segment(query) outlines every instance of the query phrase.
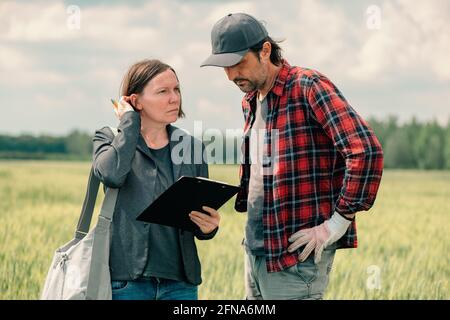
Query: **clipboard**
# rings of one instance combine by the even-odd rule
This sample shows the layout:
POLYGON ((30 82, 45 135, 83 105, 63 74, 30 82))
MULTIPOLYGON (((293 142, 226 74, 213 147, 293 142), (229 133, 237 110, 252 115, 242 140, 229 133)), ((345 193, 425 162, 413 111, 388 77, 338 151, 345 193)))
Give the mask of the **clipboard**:
POLYGON ((237 193, 241 187, 232 185, 222 182, 200 177, 192 177, 182 176, 163 193, 148 206, 137 218, 137 220, 149 223, 154 223, 173 227, 192 232, 199 230, 198 226, 190 220, 189 213, 192 211, 206 212, 202 210, 202 206, 207 206, 217 210, 237 193))

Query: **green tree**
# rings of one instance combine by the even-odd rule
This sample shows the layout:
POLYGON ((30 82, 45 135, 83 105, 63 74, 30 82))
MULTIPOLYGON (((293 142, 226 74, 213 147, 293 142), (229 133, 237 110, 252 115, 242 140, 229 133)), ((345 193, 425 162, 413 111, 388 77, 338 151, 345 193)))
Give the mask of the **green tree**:
POLYGON ((423 125, 417 121, 417 120, 414 116, 411 121, 408 123, 404 125, 402 129, 406 132, 407 138, 407 142, 405 143, 408 143, 411 150, 411 157, 410 162, 408 168, 417 168, 418 166, 418 158, 416 153, 415 146, 417 138, 417 133, 421 131, 423 125))
POLYGON ((408 131, 402 128, 394 132, 389 138, 384 148, 385 160, 385 168, 413 168, 415 165, 415 155, 413 145, 410 143, 408 131))
POLYGON ((444 129, 435 121, 434 121, 423 126, 417 136, 415 147, 418 166, 421 169, 444 169, 444 129))
POLYGON ((390 137, 397 131, 398 127, 398 118, 395 116, 390 116, 385 120, 379 121, 374 118, 370 118, 368 121, 369 125, 373 130, 380 142, 383 147, 387 147, 386 146, 390 137))
POLYGON ((81 155, 84 156, 92 154, 92 139, 88 134, 81 132, 77 130, 72 130, 69 134, 65 139, 65 143, 67 152, 71 154, 81 155))
POLYGON ((445 168, 450 170, 450 120, 449 118, 447 125, 445 137, 444 157, 445 159, 445 168))

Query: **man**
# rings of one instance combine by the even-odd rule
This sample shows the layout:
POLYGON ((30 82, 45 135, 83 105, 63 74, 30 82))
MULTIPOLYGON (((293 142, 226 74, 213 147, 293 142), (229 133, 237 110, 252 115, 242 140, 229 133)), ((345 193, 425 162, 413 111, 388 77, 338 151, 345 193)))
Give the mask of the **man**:
POLYGON ((290 65, 281 55, 281 50, 277 43, 270 38, 264 26, 252 16, 240 13, 228 15, 217 22, 211 31, 212 55, 200 66, 214 66, 223 67, 228 78, 246 94, 241 102, 245 119, 243 149, 244 162, 240 167, 241 185, 242 189, 236 198, 235 210, 248 213, 244 244, 246 251, 246 299, 322 299, 328 283, 328 278, 336 248, 353 248, 357 246, 355 215, 358 211, 367 210, 373 205, 382 175, 383 155, 381 145, 371 129, 349 104, 333 83, 319 72, 290 65), (263 156, 255 158, 254 146, 263 150, 263 156), (254 131, 265 130, 262 140, 254 131))

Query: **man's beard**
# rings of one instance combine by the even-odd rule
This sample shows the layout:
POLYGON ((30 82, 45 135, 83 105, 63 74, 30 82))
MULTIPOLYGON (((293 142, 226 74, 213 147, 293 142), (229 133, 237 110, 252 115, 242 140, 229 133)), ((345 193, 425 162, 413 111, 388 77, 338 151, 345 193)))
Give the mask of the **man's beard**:
POLYGON ((258 89, 259 85, 256 83, 247 79, 241 78, 236 78, 236 79, 232 81, 237 85, 242 92, 246 93, 254 91, 258 89))

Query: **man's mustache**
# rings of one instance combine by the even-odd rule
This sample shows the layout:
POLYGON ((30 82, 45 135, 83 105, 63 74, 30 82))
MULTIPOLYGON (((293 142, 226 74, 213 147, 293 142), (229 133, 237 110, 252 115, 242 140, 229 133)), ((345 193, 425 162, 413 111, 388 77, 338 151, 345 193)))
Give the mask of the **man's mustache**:
POLYGON ((239 82, 240 81, 250 81, 248 79, 244 78, 236 78, 232 81, 235 83, 239 82))

